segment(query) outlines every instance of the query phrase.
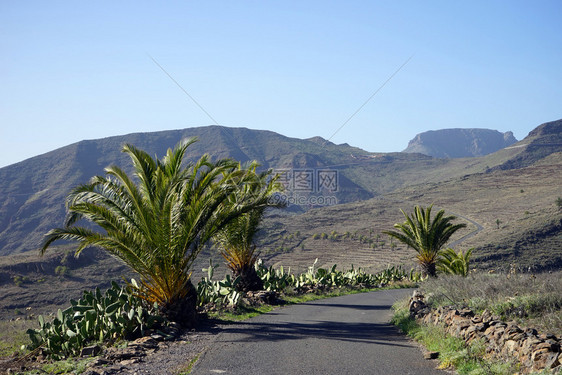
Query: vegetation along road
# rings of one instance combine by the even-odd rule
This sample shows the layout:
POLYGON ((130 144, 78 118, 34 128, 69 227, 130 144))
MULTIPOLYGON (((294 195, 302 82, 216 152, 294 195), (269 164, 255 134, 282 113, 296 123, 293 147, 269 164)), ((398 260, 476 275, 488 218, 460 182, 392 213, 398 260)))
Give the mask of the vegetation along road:
POLYGON ((243 322, 224 327, 224 331, 219 334, 211 348, 201 357, 193 369, 192 374, 379 374, 387 375, 398 374, 444 374, 445 372, 437 370, 434 363, 423 359, 420 349, 388 322, 391 317, 391 304, 411 293, 411 289, 402 289, 350 295, 305 303, 279 309, 243 322))

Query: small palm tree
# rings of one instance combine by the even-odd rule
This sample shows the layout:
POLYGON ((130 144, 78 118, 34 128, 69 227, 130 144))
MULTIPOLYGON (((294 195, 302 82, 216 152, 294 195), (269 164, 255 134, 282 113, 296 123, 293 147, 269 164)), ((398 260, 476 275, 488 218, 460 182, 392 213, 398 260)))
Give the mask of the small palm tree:
MULTIPOLYGON (((263 282, 259 277, 255 269, 255 264, 259 255, 256 251, 256 246, 254 243, 254 238, 257 233, 267 207, 283 207, 283 203, 276 203, 271 197, 281 190, 281 185, 276 183, 276 177, 268 181, 270 175, 270 171, 255 174, 256 179, 254 184, 245 184, 247 190, 245 194, 252 195, 258 195, 269 202, 234 219, 220 231, 216 235, 214 239, 220 250, 221 255, 224 257, 227 266, 232 272, 234 278, 240 277, 237 287, 238 290, 243 292, 259 290, 263 289, 263 282)), ((240 194, 233 194, 230 198, 230 204, 237 205, 240 194)), ((253 162, 247 169, 255 172, 258 164, 253 162)))
POLYGON ((77 187, 70 192, 67 198, 68 215, 64 227, 48 231, 41 251, 42 255, 52 243, 58 240, 79 240, 76 256, 87 247, 100 247, 121 260, 141 276, 139 282, 134 284, 139 295, 150 303, 157 302, 162 314, 170 319, 188 326, 195 320, 196 292, 190 279, 192 264, 207 242, 231 221, 248 212, 267 204, 259 193, 246 194, 245 184, 253 184, 256 178, 255 171, 238 168, 238 163, 230 159, 221 159, 214 162, 206 155, 200 158, 196 163, 183 166, 183 160, 187 149, 196 139, 183 140, 174 150, 169 149, 163 160, 154 159, 145 152, 130 145, 125 145, 122 150, 129 155, 133 164, 135 181, 120 168, 112 166, 105 169, 106 177, 98 176, 92 178, 90 183, 77 187), (82 218, 96 225, 99 231, 75 225, 82 218), (230 204, 231 195, 238 194, 237 205, 230 204))
POLYGON ((436 263, 440 249, 444 246, 453 234, 460 229, 466 227, 466 224, 452 224, 451 222, 457 218, 454 216, 444 216, 445 212, 441 210, 431 219, 432 204, 426 209, 416 205, 414 208, 414 213, 410 216, 401 210, 406 219, 405 223, 397 223, 393 225, 399 231, 385 231, 384 233, 400 241, 413 249, 418 253, 417 258, 424 274, 432 277, 436 276, 436 263))
POLYGON ((469 272, 469 265, 470 257, 472 253, 473 249, 469 249, 465 254, 461 249, 457 254, 452 248, 448 248, 441 251, 438 258, 437 263, 437 268, 440 272, 448 274, 459 275, 466 277, 469 272))

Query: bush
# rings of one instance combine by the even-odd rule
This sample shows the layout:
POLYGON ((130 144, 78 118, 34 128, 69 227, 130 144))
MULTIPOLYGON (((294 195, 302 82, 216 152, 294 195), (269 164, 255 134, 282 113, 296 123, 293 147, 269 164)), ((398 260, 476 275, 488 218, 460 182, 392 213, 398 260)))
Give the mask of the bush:
POLYGON ((235 307, 241 302, 241 294, 236 290, 236 286, 240 280, 240 276, 233 279, 228 274, 223 281, 213 281, 214 272, 218 265, 214 265, 211 258, 209 262, 209 267, 202 271, 207 272, 208 276, 203 278, 197 285, 198 305, 203 306, 209 304, 217 306, 222 306, 235 307))
POLYGON ((441 272, 447 274, 451 274, 458 275, 466 277, 469 272, 469 263, 473 248, 469 249, 465 254, 461 249, 457 254, 452 248, 448 248, 439 252, 439 257, 437 261, 437 269, 441 272))
POLYGON ((29 278, 24 276, 17 275, 13 277, 13 281, 16 286, 20 287, 21 285, 29 282, 29 278))
POLYGON ((377 274, 369 274, 360 269, 356 269, 352 266, 351 270, 343 271, 337 270, 337 265, 333 265, 330 269, 320 268, 316 268, 317 258, 313 265, 309 267, 307 271, 298 275, 292 274, 289 269, 286 273, 282 266, 279 270, 274 270, 273 267, 266 268, 261 260, 256 263, 256 270, 259 277, 263 280, 265 289, 280 292, 288 288, 294 288, 301 291, 311 290, 317 288, 330 288, 353 287, 357 286, 366 287, 375 287, 397 281, 408 280, 415 282, 421 281, 421 274, 417 273, 413 269, 408 273, 400 267, 390 267, 383 271, 377 274))
POLYGON ((132 293, 129 288, 119 286, 113 281, 112 286, 103 295, 98 287, 94 292, 84 291, 82 299, 76 301, 71 299, 71 307, 63 311, 59 309, 53 321, 47 322, 43 316, 38 316, 39 329, 31 329, 27 331, 32 343, 27 348, 31 350, 42 347, 46 355, 54 359, 58 359, 78 355, 83 347, 94 342, 110 342, 121 339, 134 337, 143 335, 146 330, 164 322, 164 319, 156 315, 157 306, 147 307, 141 299, 132 293))

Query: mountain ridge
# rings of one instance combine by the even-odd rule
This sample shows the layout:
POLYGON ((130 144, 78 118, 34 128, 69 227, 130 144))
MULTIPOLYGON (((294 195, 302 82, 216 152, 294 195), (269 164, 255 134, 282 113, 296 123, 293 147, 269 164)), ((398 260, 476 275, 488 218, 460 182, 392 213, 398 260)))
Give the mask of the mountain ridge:
POLYGON ((496 130, 477 128, 450 128, 448 129, 433 130, 420 133, 410 140, 408 146, 403 152, 410 153, 420 153, 438 158, 458 158, 483 156, 492 153, 518 142, 511 131, 503 133, 496 130))
MULTIPOLYGON (((102 174, 105 167, 115 164, 130 172, 129 159, 120 151, 124 143, 130 143, 152 155, 163 156, 168 148, 173 147, 183 138, 197 137, 198 141, 188 148, 187 160, 192 161, 207 153, 214 159, 230 157, 242 162, 258 160, 264 169, 273 168, 318 168, 353 161, 351 153, 367 156, 368 152, 349 146, 339 146, 329 143, 320 146, 317 142, 286 137, 270 131, 251 130, 244 128, 229 128, 218 126, 201 127, 150 133, 136 133, 77 142, 5 167, 0 168, 0 210, 0 255, 34 249, 40 245, 43 234, 53 227, 62 225, 65 214, 64 204, 66 194, 75 186, 85 183, 93 176, 102 174)), ((341 190, 335 193, 340 202, 371 197, 372 193, 350 180, 342 169, 339 181, 341 190)))

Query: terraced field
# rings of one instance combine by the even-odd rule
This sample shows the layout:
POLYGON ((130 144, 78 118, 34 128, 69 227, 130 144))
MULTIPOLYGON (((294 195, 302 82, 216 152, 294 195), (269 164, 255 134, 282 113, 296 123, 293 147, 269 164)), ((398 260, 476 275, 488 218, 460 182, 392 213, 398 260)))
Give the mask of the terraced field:
POLYGON ((360 267, 365 270, 373 273, 381 270, 390 265, 403 265, 409 268, 413 266, 412 258, 414 253, 402 246, 397 247, 393 250, 389 249, 375 249, 364 247, 359 247, 351 241, 341 240, 342 241, 318 240, 308 239, 302 242, 305 246, 304 250, 298 248, 291 252, 263 258, 266 263, 277 268, 278 266, 290 267, 292 271, 299 272, 306 271, 307 267, 312 265, 317 258, 318 260, 317 267, 327 268, 336 264, 338 269, 342 270, 351 268, 351 266, 360 267))
POLYGON ((445 208, 449 214, 458 215, 458 221, 467 223, 468 227, 459 233, 455 240, 477 230, 477 226, 462 218, 470 219, 481 225, 483 229, 455 247, 459 249, 475 248, 473 258, 478 268, 494 268, 507 269, 514 265, 522 269, 542 270, 562 267, 562 211, 556 204, 556 198, 562 196, 562 153, 555 153, 535 165, 521 169, 504 171, 500 170, 455 178, 439 183, 408 186, 394 192, 367 201, 314 209, 301 215, 269 217, 266 221, 269 233, 274 233, 273 240, 263 246, 266 250, 283 248, 288 254, 270 255, 266 258, 274 264, 290 265, 296 269, 305 269, 316 257, 323 266, 336 263, 342 267, 353 264, 368 269, 380 269, 389 264, 410 264, 413 253, 399 246, 391 250, 387 236, 381 236, 381 241, 386 241, 386 245, 373 249, 358 241, 346 239, 335 241, 311 239, 315 235, 336 231, 339 235, 349 232, 372 240, 384 230, 392 229, 394 223, 404 221, 400 209, 410 212, 414 206, 434 204, 436 209, 445 208), (298 232, 302 240, 286 240, 298 232))

